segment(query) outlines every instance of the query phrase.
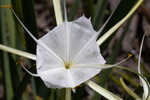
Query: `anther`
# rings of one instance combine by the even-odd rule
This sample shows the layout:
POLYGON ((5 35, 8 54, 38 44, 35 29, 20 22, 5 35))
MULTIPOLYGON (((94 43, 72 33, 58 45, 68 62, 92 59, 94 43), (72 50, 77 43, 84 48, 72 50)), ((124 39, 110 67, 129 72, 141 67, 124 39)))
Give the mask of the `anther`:
POLYGON ((133 56, 130 52, 128 55, 128 59, 129 58, 133 56))
POLYGON ((6 5, 1 5, 0 8, 12 8, 12 5, 10 4, 6 5))

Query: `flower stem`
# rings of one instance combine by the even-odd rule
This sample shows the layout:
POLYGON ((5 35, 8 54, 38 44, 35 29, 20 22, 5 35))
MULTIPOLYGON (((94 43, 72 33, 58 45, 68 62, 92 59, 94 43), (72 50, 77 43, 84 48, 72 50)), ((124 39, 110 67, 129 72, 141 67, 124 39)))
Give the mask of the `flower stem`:
POLYGON ((71 100, 71 88, 66 88, 65 100, 71 100))

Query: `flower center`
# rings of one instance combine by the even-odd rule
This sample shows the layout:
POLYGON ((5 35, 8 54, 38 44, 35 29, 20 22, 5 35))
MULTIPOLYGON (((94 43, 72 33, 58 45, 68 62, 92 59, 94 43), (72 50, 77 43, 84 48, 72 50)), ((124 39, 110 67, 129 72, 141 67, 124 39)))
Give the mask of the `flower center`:
POLYGON ((71 65, 71 63, 69 62, 65 62, 64 65, 66 69, 70 69, 71 65))

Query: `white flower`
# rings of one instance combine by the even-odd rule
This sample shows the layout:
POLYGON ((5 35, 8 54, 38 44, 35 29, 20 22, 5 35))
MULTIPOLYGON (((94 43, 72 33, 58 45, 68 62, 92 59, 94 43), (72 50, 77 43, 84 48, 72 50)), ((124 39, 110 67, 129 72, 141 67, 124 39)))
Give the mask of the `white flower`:
POLYGON ((91 23, 90 20, 83 16, 78 19, 74 21, 70 22, 65 22, 62 24, 54 28, 54 29, 38 40, 40 42, 46 46, 45 49, 42 45, 38 44, 37 47, 37 56, 36 60, 37 68, 37 72, 48 88, 73 88, 90 79, 96 75, 101 71, 100 66, 101 65, 105 63, 105 61, 100 52, 99 46, 96 42, 97 37, 98 33, 94 31, 91 23))

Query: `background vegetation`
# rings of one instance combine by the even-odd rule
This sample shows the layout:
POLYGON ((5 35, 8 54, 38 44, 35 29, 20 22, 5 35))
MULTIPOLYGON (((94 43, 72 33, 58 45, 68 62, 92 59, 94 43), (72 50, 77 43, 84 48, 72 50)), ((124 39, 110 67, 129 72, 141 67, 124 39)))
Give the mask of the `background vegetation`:
MULTIPOLYGON (((64 89, 50 89, 46 87, 43 83, 40 78, 34 78, 29 75, 21 69, 20 62, 25 62, 30 71, 36 72, 36 66, 34 61, 29 60, 1 51, 0 52, 0 100, 64 100, 64 96, 65 94, 64 89)), ((109 64, 113 64, 119 61, 128 55, 130 51, 134 56, 130 60, 122 65, 132 69, 137 70, 137 58, 142 37, 144 33, 149 33, 150 13, 150 0, 145 0, 143 4, 136 12, 131 18, 122 25, 120 29, 116 31, 114 35, 109 38, 106 42, 101 45, 101 51, 103 55, 109 64)), ((120 4, 118 0, 67 0, 67 10, 69 21, 76 19, 84 14, 86 17, 91 18, 92 23, 95 30, 98 30, 103 24, 118 4, 117 8, 111 19, 102 33, 100 33, 100 37, 103 34, 125 16, 137 1, 137 0, 120 0, 120 4)), ((18 16, 23 22, 28 29, 33 33, 35 37, 39 38, 46 34, 49 30, 53 29, 56 25, 55 17, 53 7, 52 0, 0 0, 0 5, 12 4, 14 9, 18 16)), ((27 51, 31 53, 36 53, 36 45, 34 41, 27 35, 18 22, 12 14, 10 10, 6 8, 0 8, 0 43, 14 48, 27 51)), ((134 100, 134 98, 132 97, 125 91, 120 82, 120 77, 123 78, 128 87, 132 88, 132 90, 142 98, 143 90, 140 84, 138 76, 128 71, 122 70, 115 68, 103 70, 99 75, 93 78, 99 85, 109 90, 121 97, 125 100, 134 100)), ((72 100, 105 100, 104 98, 83 84, 76 88, 76 92, 72 94, 72 100)), ((149 38, 146 38, 143 48, 142 57, 142 71, 145 76, 150 82, 150 42, 149 38)))

